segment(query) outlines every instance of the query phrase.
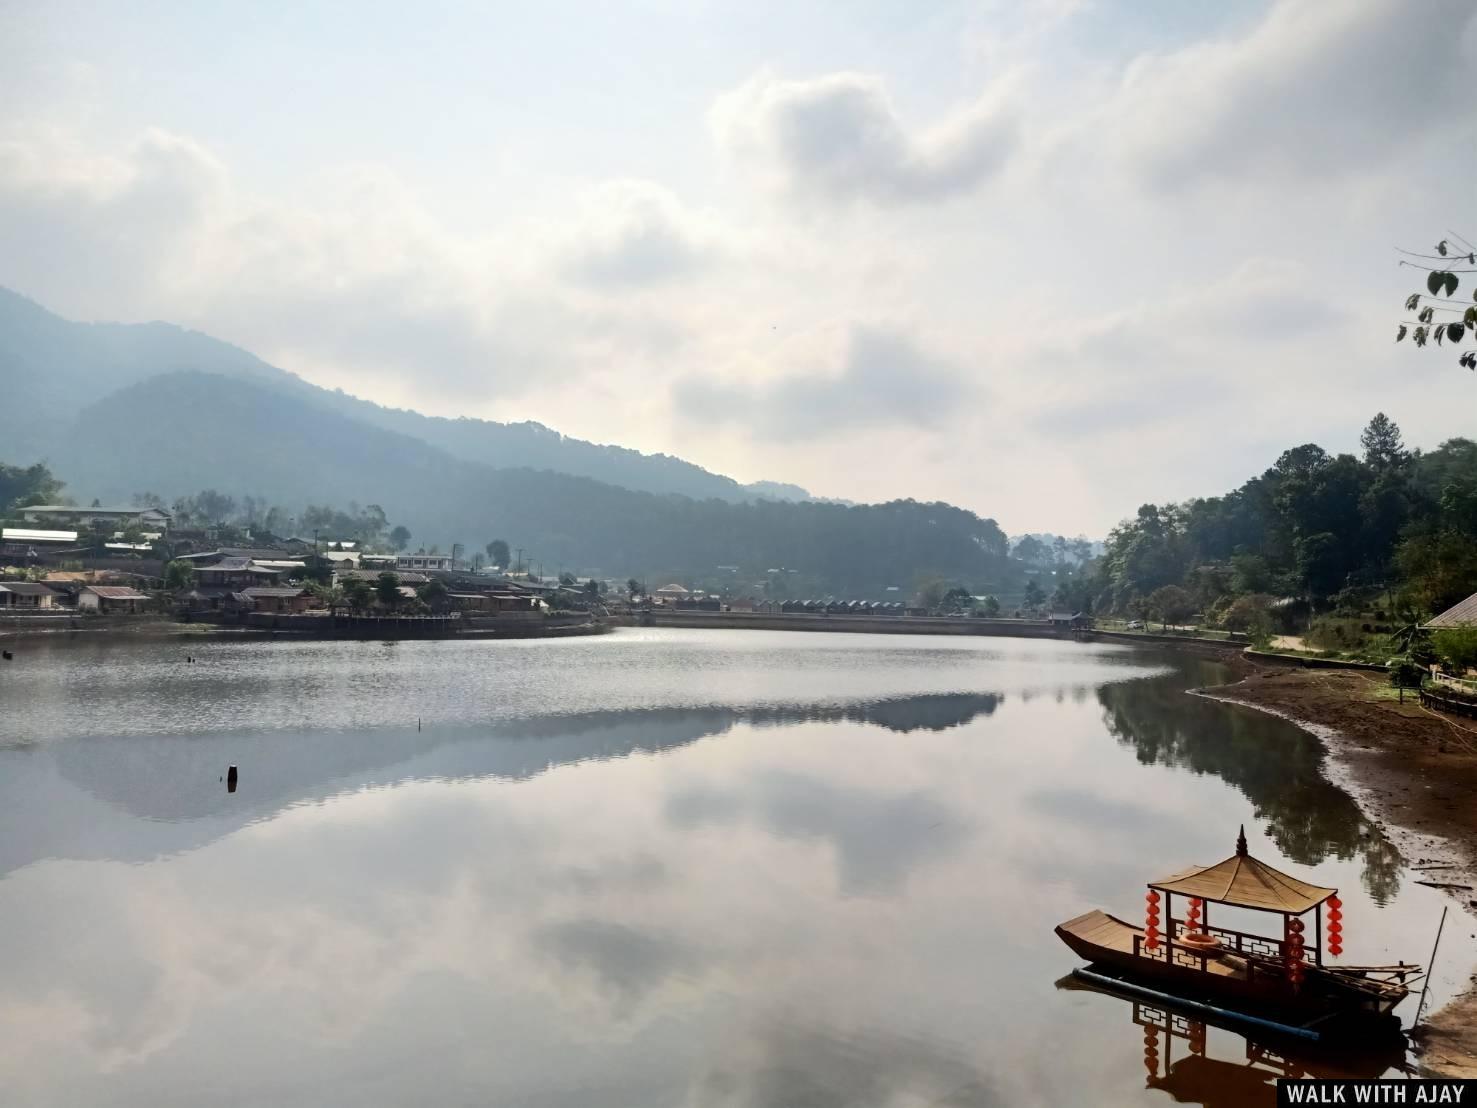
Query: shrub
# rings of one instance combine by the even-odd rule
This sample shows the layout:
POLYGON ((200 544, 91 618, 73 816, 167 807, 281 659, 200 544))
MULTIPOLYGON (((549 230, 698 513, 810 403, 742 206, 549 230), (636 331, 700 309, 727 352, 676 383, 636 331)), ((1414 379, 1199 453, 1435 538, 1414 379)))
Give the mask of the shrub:
POLYGON ((1456 627, 1437 630, 1432 636, 1432 646, 1438 657, 1459 671, 1477 666, 1477 627, 1456 627))

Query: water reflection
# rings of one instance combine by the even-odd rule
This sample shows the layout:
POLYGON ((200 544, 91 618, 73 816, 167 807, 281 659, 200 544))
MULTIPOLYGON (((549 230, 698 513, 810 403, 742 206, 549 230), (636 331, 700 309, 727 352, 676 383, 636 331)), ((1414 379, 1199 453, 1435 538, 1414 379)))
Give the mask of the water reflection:
POLYGON ((1181 660, 1173 674, 1104 685, 1097 691, 1109 732, 1122 744, 1133 749, 1141 763, 1165 765, 1216 776, 1240 790, 1251 801, 1268 834, 1288 858, 1303 865, 1314 866, 1329 857, 1362 859, 1361 881, 1377 903, 1387 903, 1398 894, 1403 865, 1398 853, 1363 816, 1352 798, 1324 777, 1322 749, 1312 738, 1263 713, 1184 694, 1185 686, 1200 687, 1224 683, 1226 669, 1209 661, 1181 660))
POLYGON ((1121 1009, 1123 1020, 1138 1032, 1122 1035, 1123 1049, 1141 1056, 1146 1088, 1169 1094, 1175 1102, 1222 1108, 1276 1104, 1276 1083, 1279 1079, 1332 1078, 1369 1079, 1411 1073, 1401 1041, 1341 1048, 1284 1037, 1252 1038, 1217 1020, 1190 1016, 1119 994, 1069 975, 1055 982, 1059 990, 1092 994, 1103 1003, 1121 1009))
MULTIPOLYGON (((414 780, 527 779, 562 765, 669 751, 744 725, 770 727, 810 723, 857 723, 899 733, 947 730, 993 714, 1004 698, 994 693, 959 693, 896 698, 836 706, 806 704, 594 712, 417 731, 391 728, 355 734, 299 732, 234 735, 96 737, 0 751, 7 764, 0 776, 0 875, 46 857, 102 857, 140 861, 170 850, 190 849, 292 806, 367 787, 387 787, 414 780), (112 828, 91 805, 79 805, 67 785, 143 822, 112 828), (225 766, 242 763, 243 785, 233 794, 218 787, 225 766), (173 833, 156 826, 160 822, 205 824, 173 833)), ((895 821, 896 849, 905 856, 910 828, 937 823, 938 814, 915 801, 873 809, 843 840, 854 841, 895 821)), ((775 780, 761 805, 773 823, 804 835, 807 807, 827 805, 827 794, 806 795, 799 783, 775 780)), ((673 803, 674 818, 680 821, 690 797, 673 803)), ((703 818, 722 818, 721 799, 703 818)))

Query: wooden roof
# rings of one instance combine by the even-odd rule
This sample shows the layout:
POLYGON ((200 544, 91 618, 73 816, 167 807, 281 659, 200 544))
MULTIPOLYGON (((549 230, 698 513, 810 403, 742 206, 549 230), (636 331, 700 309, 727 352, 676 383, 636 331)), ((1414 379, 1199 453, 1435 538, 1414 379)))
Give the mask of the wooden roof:
POLYGON ((1336 893, 1336 889, 1316 886, 1284 873, 1247 854, 1244 832, 1238 838, 1236 854, 1212 866, 1195 866, 1149 884, 1150 888, 1245 908, 1289 914, 1301 914, 1315 907, 1336 893))

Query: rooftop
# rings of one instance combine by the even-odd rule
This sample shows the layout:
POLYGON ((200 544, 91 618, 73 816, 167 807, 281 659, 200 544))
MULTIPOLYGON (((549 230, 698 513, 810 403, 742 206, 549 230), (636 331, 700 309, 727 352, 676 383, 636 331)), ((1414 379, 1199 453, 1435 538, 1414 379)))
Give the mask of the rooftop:
POLYGON ((1450 628, 1477 625, 1477 592, 1444 611, 1424 625, 1429 628, 1450 628))
POLYGON ((92 593, 104 599, 127 600, 148 600, 147 596, 130 587, 122 586, 87 586, 84 591, 92 593))
POLYGON ((1193 867, 1149 884, 1152 888, 1234 906, 1296 915, 1309 911, 1336 893, 1336 889, 1316 886, 1281 872, 1247 854, 1244 828, 1237 841, 1236 854, 1213 866, 1193 867))
POLYGON ((0 591, 15 595, 32 596, 52 596, 56 593, 44 584, 35 582, 13 581, 2 581, 0 585, 0 591))

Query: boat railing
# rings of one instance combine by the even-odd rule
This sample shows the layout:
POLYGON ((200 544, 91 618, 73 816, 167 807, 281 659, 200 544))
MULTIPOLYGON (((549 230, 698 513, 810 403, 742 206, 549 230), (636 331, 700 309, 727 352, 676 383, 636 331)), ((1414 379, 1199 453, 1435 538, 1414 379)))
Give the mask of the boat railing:
POLYGON ((1144 944, 1142 934, 1135 934, 1133 941, 1133 955, 1205 972, 1209 961, 1227 952, 1243 956, 1247 960, 1246 971, 1248 979, 1257 974, 1256 957, 1279 963, 1283 960, 1283 942, 1278 939, 1228 928, 1197 926, 1192 930, 1204 931, 1220 939, 1222 944, 1219 950, 1209 952, 1195 949, 1181 943, 1183 935, 1191 929, 1184 919, 1170 919, 1168 934, 1173 937, 1172 941, 1162 940, 1152 952, 1144 944))
MULTIPOLYGON (((1259 955, 1278 960, 1284 958, 1283 940, 1251 933, 1247 933, 1220 927, 1197 925, 1196 930, 1205 932, 1221 940, 1223 950, 1245 955, 1259 955)), ((1189 928, 1184 920, 1171 920, 1172 933, 1177 940, 1189 928)), ((1312 951, 1311 943, 1306 949, 1312 951)))

